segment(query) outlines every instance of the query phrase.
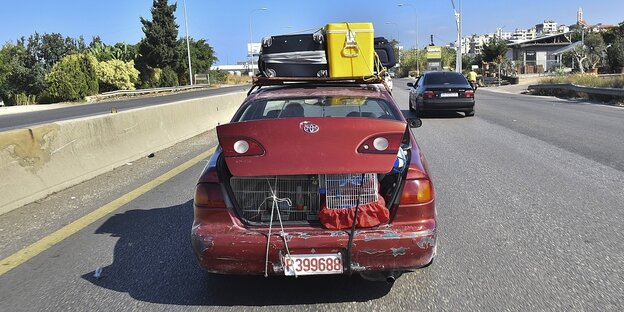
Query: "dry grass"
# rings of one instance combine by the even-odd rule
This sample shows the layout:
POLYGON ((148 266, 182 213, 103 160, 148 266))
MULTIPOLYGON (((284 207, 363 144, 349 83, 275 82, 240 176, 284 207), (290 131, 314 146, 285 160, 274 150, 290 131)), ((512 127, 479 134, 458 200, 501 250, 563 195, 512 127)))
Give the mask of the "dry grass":
POLYGON ((541 81, 542 84, 560 83, 571 83, 576 85, 592 87, 611 88, 624 88, 624 76, 620 76, 600 77, 595 75, 587 74, 579 75, 562 76, 543 79, 541 81))
MULTIPOLYGON (((589 74, 585 74, 579 75, 562 76, 542 79, 539 84, 556 84, 558 83, 565 84, 569 83, 581 86, 604 88, 624 88, 624 76, 617 76, 601 77, 589 74)), ((589 94, 582 92, 566 91, 568 90, 551 89, 553 90, 535 90, 533 94, 556 96, 566 98, 580 98, 609 103, 620 106, 624 101, 622 97, 603 95, 589 94)))
POLYGON ((236 76, 238 75, 228 75, 226 79, 226 84, 246 84, 251 83, 252 78, 246 75, 236 76))

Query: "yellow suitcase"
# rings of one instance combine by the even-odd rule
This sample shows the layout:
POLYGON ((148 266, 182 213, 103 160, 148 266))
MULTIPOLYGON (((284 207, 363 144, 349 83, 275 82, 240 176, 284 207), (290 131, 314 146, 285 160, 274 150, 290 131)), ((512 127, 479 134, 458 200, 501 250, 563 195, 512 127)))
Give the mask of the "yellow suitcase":
POLYGON ((365 77, 373 75, 374 71, 374 31, 372 23, 331 23, 326 26, 327 47, 329 71, 329 76, 333 78, 360 77, 365 77))

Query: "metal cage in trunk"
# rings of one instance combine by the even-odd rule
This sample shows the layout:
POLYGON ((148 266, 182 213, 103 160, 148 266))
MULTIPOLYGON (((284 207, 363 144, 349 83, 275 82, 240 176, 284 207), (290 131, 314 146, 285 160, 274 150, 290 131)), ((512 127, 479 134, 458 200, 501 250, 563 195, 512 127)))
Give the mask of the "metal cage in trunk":
MULTIPOLYGON (((242 218, 248 222, 257 224, 268 223, 271 218, 272 207, 275 203, 279 208, 281 220, 285 223, 298 223, 315 222, 319 220, 319 212, 322 201, 329 208, 352 208, 356 205, 358 192, 360 196, 359 201, 361 205, 377 201, 378 197, 378 179, 375 173, 366 173, 362 181, 362 174, 303 175, 242 177, 234 176, 230 178, 230 185, 235 201, 236 206, 242 218)), ((273 221, 278 221, 278 214, 274 212, 273 221)))

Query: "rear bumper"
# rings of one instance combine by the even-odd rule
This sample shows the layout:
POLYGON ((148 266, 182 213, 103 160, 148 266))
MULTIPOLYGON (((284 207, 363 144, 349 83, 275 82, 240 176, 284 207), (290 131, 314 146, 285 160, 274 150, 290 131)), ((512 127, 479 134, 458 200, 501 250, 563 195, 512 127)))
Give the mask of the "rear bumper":
MULTIPOLYGON (((354 272, 371 271, 396 271, 420 268, 430 263, 435 254, 436 237, 435 220, 417 226, 393 225, 382 226, 372 229, 357 229, 353 242, 352 268, 354 272)), ((200 264, 205 270, 215 273, 238 274, 264 274, 268 228, 250 229, 237 225, 223 227, 213 224, 196 224, 192 227, 192 246, 200 264)), ((291 254, 305 254, 342 253, 344 262, 349 237, 347 230, 332 231, 320 228, 305 227, 284 229, 286 233, 283 237, 279 235, 279 227, 274 227, 270 243, 269 254, 268 275, 284 275, 280 255, 286 254, 285 241, 286 241, 291 254)))
POLYGON ((436 99, 424 100, 421 104, 421 109, 428 111, 472 111, 474 108, 475 102, 473 98, 450 98, 446 99, 436 99))

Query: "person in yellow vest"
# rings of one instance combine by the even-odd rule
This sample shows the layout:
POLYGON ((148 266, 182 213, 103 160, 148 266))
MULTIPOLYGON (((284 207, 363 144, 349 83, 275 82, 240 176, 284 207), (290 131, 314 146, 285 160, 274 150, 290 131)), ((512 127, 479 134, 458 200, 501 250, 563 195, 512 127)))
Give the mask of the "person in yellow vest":
POLYGON ((468 80, 471 85, 474 91, 475 90, 477 89, 477 73, 473 70, 471 70, 468 74, 468 80))

